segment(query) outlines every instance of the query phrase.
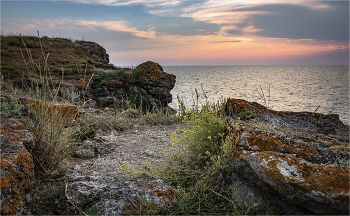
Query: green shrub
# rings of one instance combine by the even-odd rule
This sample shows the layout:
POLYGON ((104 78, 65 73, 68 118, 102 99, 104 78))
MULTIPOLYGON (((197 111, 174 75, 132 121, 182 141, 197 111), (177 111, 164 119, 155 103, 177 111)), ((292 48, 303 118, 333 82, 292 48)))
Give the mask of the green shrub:
POLYGON ((12 99, 8 99, 4 97, 0 97, 0 116, 3 118, 18 118, 22 116, 26 109, 25 109, 24 105, 20 104, 17 100, 12 99))
POLYGON ((176 140, 175 136, 176 130, 171 138, 174 140, 174 144, 177 142, 184 146, 184 151, 190 151, 189 156, 187 163, 189 163, 194 167, 204 167, 209 160, 211 155, 219 155, 221 150, 221 146, 226 136, 227 127, 222 118, 218 114, 217 112, 204 109, 201 113, 195 114, 194 112, 189 116, 183 116, 184 121, 191 127, 184 130, 184 136, 180 140, 176 140))

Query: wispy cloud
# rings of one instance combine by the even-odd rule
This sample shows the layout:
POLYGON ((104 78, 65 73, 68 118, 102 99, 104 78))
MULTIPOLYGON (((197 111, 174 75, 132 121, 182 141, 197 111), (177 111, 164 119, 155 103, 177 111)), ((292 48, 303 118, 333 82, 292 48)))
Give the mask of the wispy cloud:
POLYGON ((49 19, 35 20, 11 19, 3 19, 2 29, 8 32, 12 32, 16 29, 20 29, 23 31, 27 31, 32 30, 41 29, 45 31, 56 30, 62 30, 62 32, 72 31, 79 32, 88 32, 95 31, 108 30, 118 32, 124 32, 133 36, 141 38, 154 38, 156 34, 154 27, 151 27, 146 31, 137 30, 136 28, 128 26, 127 21, 100 21, 82 20, 70 18, 62 18, 60 19, 49 19))
MULTIPOLYGON (((141 4, 152 7, 157 6, 170 6, 179 4, 182 1, 178 0, 170 0, 172 1, 166 0, 71 0, 71 2, 73 2, 83 4, 93 4, 100 5, 115 6, 119 6, 135 4, 141 4)), ((56 0, 52 0, 54 1, 56 0)))
POLYGON ((154 38, 156 33, 154 29, 156 28, 152 27, 147 30, 149 31, 141 31, 131 27, 127 26, 127 22, 125 21, 104 21, 106 22, 79 20, 77 20, 76 23, 78 25, 90 27, 100 27, 104 28, 108 30, 123 32, 126 32, 138 37, 143 38, 154 38))

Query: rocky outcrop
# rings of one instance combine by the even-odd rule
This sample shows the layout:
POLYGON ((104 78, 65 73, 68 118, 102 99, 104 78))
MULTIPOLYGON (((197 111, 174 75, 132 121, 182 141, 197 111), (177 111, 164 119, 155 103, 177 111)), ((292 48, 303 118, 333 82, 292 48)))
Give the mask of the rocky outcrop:
POLYGON ((324 140, 319 140, 303 137, 291 134, 287 135, 281 132, 264 130, 242 122, 238 120, 230 119, 231 127, 235 129, 231 131, 231 136, 236 138, 233 142, 234 148, 233 152, 234 160, 231 167, 235 170, 234 185, 243 191, 234 195, 246 201, 242 205, 251 205, 260 210, 266 206, 275 205, 276 214, 344 214, 349 215, 349 185, 350 181, 349 174, 349 142, 338 142, 347 127, 340 122, 336 115, 328 116, 320 114, 308 113, 279 112, 267 109, 258 103, 250 103, 244 100, 230 99, 226 111, 230 111, 230 115, 241 115, 248 112, 254 112, 257 118, 264 118, 271 123, 279 126, 283 125, 296 130, 306 130, 319 131, 313 128, 314 121, 320 121, 333 129, 336 137, 332 139, 328 137, 324 140))
POLYGON ((1 148, 1 191, 0 198, 1 214, 8 215, 16 214, 20 206, 23 194, 30 189, 32 179, 34 175, 34 165, 30 152, 34 148, 35 138, 33 134, 29 132, 27 126, 28 122, 20 119, 1 119, 1 134, 0 138, 1 148))
POLYGON ((107 54, 105 49, 100 45, 97 43, 89 41, 75 41, 80 44, 87 50, 87 54, 88 54, 94 58, 95 60, 104 64, 108 64, 109 62, 109 54, 107 54))
POLYGON ((162 66, 161 66, 157 63, 151 61, 147 61, 137 66, 135 70, 137 70, 141 71, 142 77, 143 85, 142 85, 151 96, 159 101, 161 104, 166 105, 172 102, 172 96, 170 92, 173 88, 175 85, 176 80, 176 76, 168 73, 164 72, 162 66))
MULTIPOLYGON (((100 108, 113 105, 121 106, 128 101, 132 101, 133 104, 137 106, 143 105, 143 108, 151 109, 154 107, 161 108, 168 107, 168 105, 172 100, 172 96, 170 92, 173 88, 176 80, 176 76, 168 73, 164 72, 162 67, 157 63, 150 61, 148 61, 141 64, 133 70, 122 69, 124 76, 129 76, 130 79, 126 79, 123 81, 115 79, 108 80, 100 79, 96 79, 92 80, 88 79, 83 79, 77 80, 72 76, 66 76, 63 80, 63 84, 60 86, 59 93, 60 98, 67 98, 74 92, 78 92, 81 97, 76 97, 76 100, 83 99, 86 101, 90 99, 91 105, 100 108)), ((116 71, 114 72, 104 72, 107 73, 111 73, 111 77, 115 73, 119 73, 116 71)))
POLYGON ((301 112, 279 111, 271 110, 256 102, 249 102, 245 100, 229 98, 227 101, 225 109, 227 115, 230 116, 240 117, 242 119, 252 119, 253 122, 259 122, 263 121, 267 122, 276 128, 280 128, 297 132, 305 132, 316 133, 322 136, 326 136, 339 142, 349 143, 349 126, 345 125, 339 118, 339 115, 335 114, 330 114, 326 115, 313 112, 301 112))

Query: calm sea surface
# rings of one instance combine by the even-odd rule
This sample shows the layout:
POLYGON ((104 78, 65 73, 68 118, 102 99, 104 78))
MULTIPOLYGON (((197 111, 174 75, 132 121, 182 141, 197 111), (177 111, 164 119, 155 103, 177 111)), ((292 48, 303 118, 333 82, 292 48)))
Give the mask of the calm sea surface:
POLYGON ((349 126, 349 66, 165 66, 163 71, 176 75, 176 83, 174 88, 171 92, 173 96, 173 102, 169 105, 177 110, 178 106, 177 95, 184 99, 189 108, 195 99, 195 88, 201 94, 200 102, 204 104, 205 100, 201 86, 202 86, 209 102, 215 103, 221 98, 233 97, 257 102, 264 105, 264 102, 259 95, 260 85, 269 103, 270 108, 280 111, 305 111, 314 112, 317 107, 320 106, 316 112, 326 114, 335 108, 332 113, 339 114, 341 120, 349 126), (270 87, 270 99, 268 96, 270 87))

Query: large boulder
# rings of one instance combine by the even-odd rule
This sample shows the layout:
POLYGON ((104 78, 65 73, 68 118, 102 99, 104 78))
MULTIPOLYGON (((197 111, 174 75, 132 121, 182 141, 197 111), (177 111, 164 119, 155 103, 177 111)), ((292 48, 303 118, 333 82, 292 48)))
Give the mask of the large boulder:
POLYGON ((256 121, 252 121, 253 124, 249 124, 229 118, 232 129, 230 136, 235 137, 233 141, 233 160, 232 167, 235 172, 233 184, 243 192, 235 194, 236 198, 240 198, 245 201, 242 205, 254 207, 261 210, 267 206, 275 205, 277 214, 334 214, 349 214, 349 185, 350 181, 349 174, 349 143, 342 138, 342 133, 349 129, 334 115, 325 115, 313 113, 307 113, 279 112, 268 109, 259 104, 237 99, 229 99, 226 109, 229 115, 241 115, 250 112, 255 113, 257 119, 269 121, 276 128, 282 126, 298 131, 303 130, 311 132, 321 131, 313 126, 319 122, 330 127, 335 131, 332 137, 323 135, 324 140, 303 137, 291 134, 287 135, 274 130, 265 130, 253 126, 256 121))
POLYGON ((1 148, 1 194, 0 198, 1 214, 8 215, 12 215, 18 213, 20 205, 22 201, 22 195, 31 188, 31 183, 34 176, 34 166, 32 157, 30 153, 34 146, 35 142, 35 138, 33 134, 29 132, 27 126, 28 122, 20 119, 1 119, 1 134, 0 138, 1 148))
POLYGON ((139 65, 134 69, 136 70, 140 70, 142 75, 142 77, 143 85, 149 94, 160 101, 161 104, 166 105, 172 101, 172 96, 170 92, 173 88, 175 85, 176 80, 176 76, 168 73, 164 72, 162 66, 161 66, 157 63, 151 61, 147 61, 139 65))

